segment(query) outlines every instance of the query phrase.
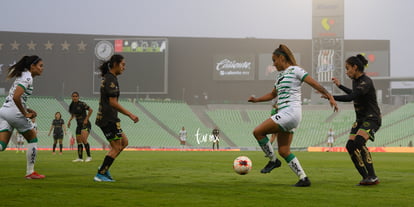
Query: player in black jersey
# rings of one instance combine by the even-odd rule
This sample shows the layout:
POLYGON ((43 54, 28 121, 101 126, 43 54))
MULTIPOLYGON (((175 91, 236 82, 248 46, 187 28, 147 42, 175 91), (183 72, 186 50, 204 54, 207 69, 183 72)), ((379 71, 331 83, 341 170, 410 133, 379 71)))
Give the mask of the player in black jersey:
POLYGON ((352 90, 340 84, 339 79, 332 78, 333 82, 342 90, 347 94, 334 96, 335 101, 348 102, 353 101, 356 115, 356 120, 352 127, 346 147, 353 163, 362 177, 359 185, 374 185, 379 183, 378 177, 376 176, 371 155, 366 145, 367 140, 374 141, 376 132, 377 132, 381 125, 381 113, 377 102, 376 91, 372 80, 364 73, 364 69, 368 62, 365 57, 360 54, 356 56, 352 56, 347 59, 345 64, 347 76, 352 79, 352 90))
POLYGON ((89 119, 93 111, 85 102, 79 100, 79 92, 72 92, 72 101, 69 107, 69 112, 71 113, 71 117, 68 122, 68 128, 70 128, 72 118, 76 118, 77 125, 76 132, 76 139, 78 146, 78 158, 72 161, 75 162, 83 162, 83 144, 88 157, 85 160, 85 162, 88 162, 92 160, 90 150, 90 146, 87 140, 91 129, 91 124, 89 119), (88 113, 85 112, 88 111, 88 113))
POLYGON ((53 139, 54 137, 53 149, 52 153, 55 154, 55 151, 56 147, 58 141, 59 143, 59 149, 60 154, 62 154, 63 142, 62 144, 63 140, 64 134, 66 134, 66 129, 64 121, 61 117, 61 113, 60 112, 56 112, 55 114, 55 118, 52 122, 52 124, 48 135, 49 137, 53 128, 53 139))
POLYGON ((95 124, 100 127, 107 140, 109 141, 111 148, 105 157, 101 166, 99 167, 98 172, 94 178, 94 181, 103 182, 114 182, 109 172, 109 169, 115 159, 123 150, 128 144, 128 139, 121 129, 120 120, 118 117, 118 112, 120 112, 128 117, 135 123, 139 121, 138 117, 130 112, 119 104, 118 100, 120 93, 117 76, 123 73, 126 64, 123 56, 115 54, 107 61, 103 63, 100 67, 102 79, 100 89, 100 96, 99 109, 95 124))
POLYGON ((218 127, 215 127, 212 131, 213 144, 212 149, 214 150, 216 144, 216 147, 218 151, 219 149, 219 143, 220 139, 219 135, 220 131, 219 131, 218 127))

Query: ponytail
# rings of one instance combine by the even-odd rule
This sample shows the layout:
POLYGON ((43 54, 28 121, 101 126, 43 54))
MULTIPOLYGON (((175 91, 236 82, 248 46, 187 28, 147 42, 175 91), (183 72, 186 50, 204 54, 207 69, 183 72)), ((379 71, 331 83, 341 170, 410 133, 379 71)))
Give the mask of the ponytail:
POLYGON ((291 65, 295 66, 297 65, 296 60, 293 54, 289 48, 286 45, 280 44, 278 48, 273 52, 273 54, 278 56, 280 55, 284 56, 287 62, 291 65))
POLYGON ((102 77, 109 72, 110 66, 109 66, 110 64, 109 59, 108 61, 104 61, 100 67, 99 68, 101 72, 101 75, 102 77))
POLYGON ((101 72, 101 75, 102 77, 109 72, 110 69, 114 67, 115 64, 120 64, 121 62, 124 58, 123 56, 118 54, 113 54, 110 59, 107 61, 102 62, 101 66, 99 68, 101 72))
POLYGON ((39 61, 43 60, 38 56, 34 55, 30 56, 25 56, 21 59, 15 64, 10 67, 8 71, 7 79, 10 79, 14 77, 20 77, 25 70, 29 70, 31 66, 32 65, 36 65, 39 61))

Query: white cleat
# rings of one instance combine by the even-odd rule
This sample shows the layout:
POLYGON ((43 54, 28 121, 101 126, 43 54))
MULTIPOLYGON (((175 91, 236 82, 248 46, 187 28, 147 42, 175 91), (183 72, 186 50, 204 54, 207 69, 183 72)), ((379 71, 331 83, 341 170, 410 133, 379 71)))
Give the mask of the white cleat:
POLYGON ((71 161, 74 162, 84 162, 83 159, 78 158, 74 160, 71 161))

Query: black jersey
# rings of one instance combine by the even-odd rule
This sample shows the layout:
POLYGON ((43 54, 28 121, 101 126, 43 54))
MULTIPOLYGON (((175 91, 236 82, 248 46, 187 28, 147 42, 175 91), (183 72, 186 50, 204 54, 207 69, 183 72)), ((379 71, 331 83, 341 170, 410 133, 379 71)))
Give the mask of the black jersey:
POLYGON ((219 130, 217 129, 213 129, 212 134, 216 136, 220 135, 219 134, 219 130))
POLYGON ((53 133, 56 134, 63 134, 63 130, 62 127, 64 124, 64 120, 62 119, 54 119, 52 123, 53 127, 54 125, 54 129, 53 133))
POLYGON ((99 108, 95 124, 101 127, 105 127, 108 123, 113 122, 119 122, 120 120, 118 117, 118 113, 116 109, 110 106, 109 101, 109 97, 114 97, 118 98, 120 94, 119 86, 118 81, 116 76, 111 73, 106 73, 108 74, 105 74, 101 81, 100 92, 101 93, 100 97, 99 108))
POLYGON ((364 121, 370 119, 381 120, 381 114, 380 109, 377 102, 376 91, 372 79, 364 74, 357 79, 353 80, 352 86, 352 90, 342 85, 338 86, 343 91, 348 94, 346 95, 333 96, 335 100, 345 102, 354 101, 354 106, 356 114, 356 122, 364 121))
POLYGON ((73 115, 75 116, 76 120, 78 125, 83 125, 83 122, 87 116, 86 110, 87 111, 88 111, 90 107, 84 102, 80 101, 76 102, 72 102, 69 107, 69 112, 73 115))

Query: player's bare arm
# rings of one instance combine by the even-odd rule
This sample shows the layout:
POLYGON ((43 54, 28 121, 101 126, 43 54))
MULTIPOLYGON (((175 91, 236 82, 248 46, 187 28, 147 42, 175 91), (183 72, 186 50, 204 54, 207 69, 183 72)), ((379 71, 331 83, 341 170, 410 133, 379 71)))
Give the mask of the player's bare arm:
POLYGON ((139 118, 130 112, 121 105, 118 102, 117 98, 115 97, 109 97, 109 102, 110 106, 114 108, 119 112, 129 117, 135 123, 137 123, 139 120, 139 118))
POLYGON ((260 102, 269 101, 275 98, 276 96, 277 98, 277 91, 274 87, 272 91, 272 92, 266 94, 258 98, 251 96, 248 100, 248 102, 254 102, 252 103, 260 102))
POLYGON ((310 76, 307 76, 304 80, 304 81, 320 93, 321 93, 322 97, 328 99, 330 103, 331 107, 333 107, 335 112, 339 111, 338 110, 338 107, 335 100, 331 94, 321 85, 315 80, 310 76))

